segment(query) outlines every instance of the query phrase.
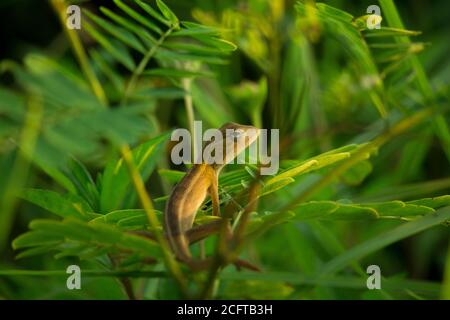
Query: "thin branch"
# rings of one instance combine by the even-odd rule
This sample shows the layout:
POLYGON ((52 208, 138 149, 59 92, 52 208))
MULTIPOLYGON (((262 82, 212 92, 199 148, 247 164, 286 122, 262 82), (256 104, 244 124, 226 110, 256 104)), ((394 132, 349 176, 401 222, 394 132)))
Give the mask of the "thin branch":
POLYGON ((133 287, 131 281, 128 277, 124 278, 119 278, 122 285, 127 296, 129 300, 136 300, 136 297, 134 293, 133 287))
MULTIPOLYGON (((154 271, 121 271, 99 270, 82 270, 82 277, 113 277, 144 278, 167 278, 168 274, 166 272, 154 271)), ((3 276, 67 276, 66 270, 0 270, 0 275, 3 276)))
POLYGON ((191 90, 192 79, 188 78, 183 78, 182 82, 184 91, 185 91, 184 98, 184 100, 189 128, 189 130, 192 138, 191 141, 191 150, 193 156, 195 154, 196 146, 196 139, 194 127, 195 116, 194 115, 193 104, 191 90))
POLYGON ((17 203, 16 193, 21 189, 27 177, 29 171, 30 165, 29 159, 32 157, 40 131, 43 112, 43 108, 41 102, 35 97, 31 97, 28 102, 28 108, 26 114, 25 120, 20 137, 19 146, 13 166, 9 175, 7 184, 4 192, 0 197, 0 253, 5 249, 8 238, 10 234, 12 221, 14 214, 13 212, 17 203))
MULTIPOLYGON (((227 233, 229 225, 230 216, 224 216, 221 221, 219 237, 215 256, 209 272, 208 277, 199 296, 202 299, 208 299, 213 295, 214 287, 217 282, 221 268, 231 262, 236 261, 236 260, 241 252, 244 245, 244 239, 243 235, 245 231, 248 222, 250 213, 256 209, 260 186, 256 179, 250 187, 249 196, 249 200, 244 210, 237 228, 236 233, 231 242, 233 246, 230 250, 227 239, 227 233)), ((249 267, 251 265, 247 263, 249 267)))
POLYGON ((145 55, 141 61, 136 69, 134 70, 125 90, 124 95, 121 102, 126 103, 128 98, 130 94, 134 89, 136 85, 137 81, 139 77, 144 71, 147 65, 158 49, 169 35, 175 30, 175 26, 171 26, 157 41, 150 49, 145 55))

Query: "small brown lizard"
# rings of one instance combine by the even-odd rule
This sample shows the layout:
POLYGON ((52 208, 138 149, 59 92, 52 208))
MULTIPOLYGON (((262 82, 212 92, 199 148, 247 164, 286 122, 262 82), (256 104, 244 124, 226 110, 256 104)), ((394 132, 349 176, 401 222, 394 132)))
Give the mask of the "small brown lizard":
POLYGON ((181 181, 174 188, 167 202, 164 218, 164 230, 174 253, 179 260, 184 262, 194 269, 201 269, 206 267, 209 263, 210 259, 193 259, 189 247, 193 223, 198 210, 209 193, 211 198, 213 215, 220 216, 220 210, 218 186, 218 177, 223 167, 228 163, 234 160, 239 153, 240 153, 256 140, 259 134, 259 129, 252 126, 247 126, 234 123, 227 123, 220 128, 221 138, 215 141, 210 142, 204 146, 215 147, 210 144, 218 144, 222 151, 219 161, 214 162, 209 159, 205 159, 201 164, 194 164, 181 181))

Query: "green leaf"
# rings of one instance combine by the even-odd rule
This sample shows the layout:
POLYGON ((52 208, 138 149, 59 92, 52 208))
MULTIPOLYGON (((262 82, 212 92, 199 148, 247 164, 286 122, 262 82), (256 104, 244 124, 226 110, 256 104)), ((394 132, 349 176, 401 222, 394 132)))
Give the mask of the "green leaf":
POLYGON ((29 54, 25 60, 27 70, 20 68, 15 68, 14 74, 19 86, 26 88, 28 94, 38 94, 45 103, 42 131, 36 143, 36 152, 32 155, 26 155, 29 157, 68 190, 74 192, 73 188, 59 172, 66 159, 73 155, 81 159, 91 159, 95 153, 99 157, 99 152, 104 146, 104 140, 122 143, 134 143, 145 134, 149 134, 148 129, 152 127, 151 123, 140 114, 131 114, 128 108, 116 108, 106 109, 91 92, 88 85, 77 71, 60 64, 47 57, 34 54, 29 54))
POLYGON ((125 218, 126 219, 121 219, 117 224, 119 227, 124 228, 136 230, 145 230, 146 228, 149 224, 148 219, 146 215, 140 215, 142 216, 137 216, 125 218))
POLYGON ((370 162, 371 161, 364 160, 366 161, 361 161, 357 163, 346 171, 341 177, 344 182, 350 185, 355 186, 361 184, 364 180, 372 171, 372 166, 370 162))
POLYGON ((408 36, 416 36, 421 34, 421 32, 419 31, 405 30, 405 29, 386 27, 382 27, 379 29, 375 29, 369 30, 368 28, 364 34, 365 37, 377 37, 408 36))
POLYGON ((24 59, 25 69, 17 65, 11 70, 19 84, 30 94, 37 94, 43 98, 46 102, 46 108, 55 112, 63 110, 68 111, 70 110, 69 115, 77 111, 90 111, 104 108, 103 107, 89 89, 88 85, 78 72, 63 65, 48 57, 38 54, 33 53, 26 55, 24 59))
POLYGON ((374 209, 378 212, 380 216, 394 216, 403 217, 423 215, 435 212, 436 211, 432 208, 424 206, 405 203, 401 201, 390 201, 392 202, 380 203, 373 203, 363 204, 363 206, 369 207, 374 209))
POLYGON ((70 180, 62 171, 57 169, 41 160, 39 157, 35 157, 32 159, 34 163, 56 182, 70 193, 74 194, 77 193, 76 187, 73 184, 70 180))
POLYGON ((407 202, 395 201, 372 203, 363 203, 357 204, 329 201, 312 201, 303 203, 297 206, 294 210, 296 213, 295 219, 300 220, 311 219, 334 220, 374 219, 373 218, 387 219, 385 218, 405 220, 407 218, 431 214, 435 212, 433 205, 437 207, 441 205, 447 205, 448 199, 447 195, 440 197, 436 197, 434 201, 430 198, 407 202), (430 207, 426 206, 428 203, 430 207))
POLYGON ((111 23, 104 19, 97 16, 97 15, 93 14, 86 10, 83 12, 92 20, 104 30, 109 33, 122 42, 132 48, 133 48, 143 54, 147 51, 144 47, 133 34, 111 23))
POLYGON ((29 247, 33 247, 46 246, 40 250, 37 249, 23 255, 32 254, 44 253, 52 249, 60 251, 55 257, 75 255, 88 258, 103 255, 108 252, 117 252, 118 248, 133 252, 138 252, 145 256, 152 256, 156 257, 160 256, 160 250, 157 243, 149 239, 125 232, 114 226, 102 223, 89 223, 78 220, 71 219, 67 219, 63 221, 47 220, 35 220, 30 223, 30 227, 32 231, 25 233, 14 240, 13 245, 14 249, 29 247))
POLYGON ((169 68, 153 68, 155 69, 145 71, 143 74, 146 75, 159 76, 163 77, 184 78, 191 78, 201 76, 212 76, 215 74, 201 71, 193 71, 177 69, 169 68))
POLYGON ((171 36, 219 36, 222 32, 217 28, 206 26, 199 24, 191 22, 183 21, 182 24, 186 28, 176 31, 171 34, 171 36))
POLYGON ((165 178, 171 183, 176 183, 178 182, 185 176, 186 172, 174 170, 164 169, 160 169, 159 168, 158 173, 161 177, 165 178))
POLYGON ((192 43, 175 41, 167 41, 161 46, 164 48, 179 51, 185 54, 198 55, 202 56, 213 55, 225 55, 229 53, 227 51, 223 51, 216 47, 207 46, 203 44, 192 43))
MULTIPOLYGON (((122 10, 135 20, 143 25, 156 32, 160 35, 162 33, 161 29, 151 22, 146 18, 128 6, 123 3, 122 1, 118 0, 114 0, 114 3, 122 10)), ((136 3, 138 3, 142 8, 142 2, 140 1, 136 1, 136 3)))
MULTIPOLYGON (((234 272, 222 273, 220 278, 224 280, 250 280, 261 281, 282 282, 299 285, 308 285, 325 287, 348 288, 367 290, 367 277, 335 276, 324 277, 310 276, 306 276, 300 273, 286 272, 251 272, 243 271, 241 272, 234 272)), ((439 283, 426 281, 421 281, 410 279, 383 278, 383 289, 395 291, 405 290, 412 290, 422 292, 434 292, 438 293, 441 287, 439 283)))
POLYGON ((364 89, 368 92, 368 96, 379 113, 381 117, 386 117, 387 111, 383 101, 384 89, 383 83, 380 78, 378 70, 367 44, 356 26, 352 24, 349 16, 341 11, 333 8, 325 4, 309 5, 301 2, 297 2, 296 8, 301 18, 309 19, 311 9, 314 5, 318 10, 314 10, 326 34, 332 37, 339 42, 353 63, 357 66, 362 77, 368 78, 372 79, 370 84, 364 89))
POLYGON ((237 107, 244 110, 248 115, 252 121, 253 125, 259 128, 262 127, 262 114, 267 98, 267 77, 262 77, 258 82, 254 82, 245 80, 241 82, 241 83, 230 88, 228 92, 233 100, 233 104, 237 107))
POLYGON ((353 16, 347 12, 344 11, 331 6, 324 3, 317 3, 316 5, 322 12, 328 16, 332 17, 343 22, 350 22, 353 20, 353 16))
POLYGON ((166 18, 171 22, 174 27, 178 28, 179 24, 179 21, 177 17, 169 7, 161 0, 156 0, 157 5, 160 10, 164 16, 166 18))
POLYGON ((69 219, 62 221, 39 219, 34 219, 30 224, 30 229, 47 232, 45 233, 51 234, 62 237, 72 240, 83 241, 92 241, 95 235, 92 231, 87 224, 79 220, 69 219))
POLYGON ((235 297, 239 297, 242 299, 247 299, 252 300, 257 299, 266 300, 268 299, 273 300, 284 299, 288 299, 288 296, 294 292, 294 288, 286 284, 280 283, 276 283, 262 280, 258 281, 250 280, 237 280, 233 281, 225 281, 223 292, 223 299, 234 299, 235 297))
POLYGON ((195 109, 198 111, 204 121, 206 121, 213 127, 220 128, 222 124, 232 120, 231 116, 228 114, 226 105, 224 105, 222 98, 219 93, 217 88, 212 85, 206 85, 203 88, 197 81, 192 83, 191 92, 195 109), (211 112, 211 106, 214 106, 214 113, 211 112), (206 86, 209 89, 205 89, 206 86))
POLYGON ((161 251, 157 243, 145 238, 138 236, 130 234, 124 233, 121 240, 119 244, 123 247, 135 251, 139 251, 147 256, 151 256, 156 257, 161 256, 161 251))
POLYGON ((338 162, 350 157, 352 151, 361 146, 350 145, 345 147, 333 150, 319 155, 304 161, 299 161, 293 160, 288 162, 288 167, 282 170, 275 176, 269 179, 266 183, 269 185, 276 182, 281 179, 282 180, 289 177, 293 178, 303 174, 336 164, 338 162))
POLYGON ((165 49, 161 47, 155 54, 158 59, 169 62, 173 62, 174 60, 187 61, 197 61, 209 64, 214 64, 223 65, 228 63, 228 61, 217 56, 211 56, 211 54, 199 54, 193 53, 177 52, 170 50, 165 49))
POLYGON ((134 98, 139 99, 144 99, 148 101, 150 99, 170 99, 183 98, 185 94, 185 91, 179 88, 175 87, 162 87, 160 88, 147 88, 139 90, 134 94, 134 98))
POLYGON ((145 216, 145 211, 142 209, 126 209, 124 210, 116 210, 103 215, 98 217, 97 218, 92 220, 91 223, 102 222, 115 224, 116 223, 123 219, 136 216, 145 216))
POLYGON ((76 218, 84 220, 89 220, 92 216, 90 206, 81 198, 75 195, 68 194, 64 196, 52 191, 36 189, 25 189, 21 195, 22 198, 51 212, 63 218, 70 217, 76 218))
POLYGON ((233 43, 229 41, 222 39, 209 37, 197 36, 195 38, 201 42, 217 49, 223 52, 228 52, 237 50, 237 46, 233 43))
MULTIPOLYGON (((103 173, 100 195, 100 204, 101 212, 105 213, 120 209, 127 209, 134 204, 136 197, 135 191, 132 187, 128 171, 122 159, 109 161, 103 173)), ((144 143, 132 150, 132 156, 137 167, 144 181, 149 177, 160 155, 160 151, 168 137, 167 133, 158 136, 144 143)))
POLYGON ((75 158, 71 158, 68 163, 67 167, 64 171, 65 176, 69 179, 77 191, 77 194, 81 197, 88 203, 90 207, 90 211, 99 209, 99 193, 96 185, 89 172, 85 166, 80 161, 75 158))
MULTIPOLYGON (((90 223, 107 223, 114 224, 120 227, 123 227, 135 229, 146 229, 148 225, 148 217, 143 209, 127 209, 123 210, 117 210, 101 216, 91 221, 90 223)), ((162 213, 155 209, 155 213, 161 220, 162 216, 162 213)))
POLYGON ((99 256, 106 254, 108 250, 104 247, 95 247, 85 244, 80 243, 76 243, 71 246, 64 246, 59 253, 55 254, 54 259, 60 259, 65 257, 76 256, 82 259, 93 259, 99 256))
POLYGON ((279 224, 287 221, 292 219, 295 213, 289 212, 268 212, 267 214, 261 215, 254 219, 252 219, 247 230, 246 241, 250 241, 260 236, 265 232, 275 226, 279 224))
MULTIPOLYGON (((102 13, 118 24, 122 26, 132 32, 139 37, 149 46, 152 44, 156 43, 157 40, 144 28, 130 20, 116 14, 107 8, 101 7, 100 9, 102 13)), ((160 35, 161 31, 158 27, 154 26, 156 32, 160 35)))
POLYGON ((406 202, 407 204, 411 204, 421 206, 429 207, 435 209, 437 209, 446 206, 450 206, 450 195, 442 195, 444 196, 440 196, 432 198, 427 198, 410 201, 406 202))
POLYGON ((269 185, 269 183, 265 184, 260 193, 260 197, 261 197, 274 192, 278 190, 283 188, 289 184, 295 182, 294 178, 288 177, 287 178, 279 179, 275 182, 272 181, 269 185))
POLYGON ((353 261, 357 261, 391 244, 406 238, 444 222, 450 220, 450 207, 445 207, 440 209, 433 214, 404 224, 374 237, 353 247, 329 262, 321 269, 320 274, 324 276, 329 276, 341 270, 353 261))
POLYGON ((103 48, 107 51, 118 61, 126 67, 129 71, 133 71, 136 67, 134 62, 131 56, 127 50, 125 46, 120 46, 118 42, 113 42, 109 40, 107 36, 104 35, 87 22, 88 21, 83 20, 83 24, 84 28, 103 48))
POLYGON ((286 170, 283 170, 281 173, 270 179, 266 182, 266 185, 270 185, 286 179, 294 177, 303 173, 310 169, 311 167, 316 166, 319 164, 317 160, 309 160, 286 170))
POLYGON ((21 120, 24 114, 25 106, 25 101, 23 97, 16 93, 8 89, 0 88, 0 115, 5 115, 17 121, 21 120))
POLYGON ((41 255, 48 252, 55 250, 55 242, 49 242, 52 244, 48 245, 45 245, 41 243, 36 247, 29 248, 22 251, 15 256, 15 259, 19 259, 26 258, 38 255, 41 255))
POLYGON ((372 208, 349 204, 339 204, 338 208, 329 215, 325 217, 325 219, 338 220, 349 220, 370 219, 374 219, 379 217, 378 212, 372 208))
POLYGON ((168 21, 149 5, 139 0, 135 0, 136 3, 145 11, 151 16, 167 26, 171 27, 170 26, 170 20, 168 21))
POLYGON ((336 211, 339 206, 336 202, 330 201, 310 201, 312 202, 303 203, 296 207, 295 211, 296 213, 295 218, 300 220, 307 219, 313 219, 323 217, 330 214, 335 211, 336 211))
POLYGON ((23 234, 16 238, 12 243, 13 249, 17 249, 29 247, 33 247, 46 245, 47 248, 56 244, 64 240, 62 235, 51 234, 44 231, 30 231, 23 234))

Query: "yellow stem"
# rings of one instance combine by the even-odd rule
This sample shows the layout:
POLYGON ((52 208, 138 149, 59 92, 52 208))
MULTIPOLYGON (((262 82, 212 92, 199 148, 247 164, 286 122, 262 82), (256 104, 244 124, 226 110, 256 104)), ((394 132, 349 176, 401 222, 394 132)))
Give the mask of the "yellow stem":
POLYGON ((61 24, 64 30, 67 35, 75 54, 76 58, 79 63, 81 67, 82 71, 88 80, 92 89, 94 93, 98 99, 103 105, 107 106, 108 102, 104 91, 95 73, 90 65, 89 60, 79 37, 77 31, 69 29, 66 26, 67 13, 66 12, 67 6, 64 0, 51 0, 51 4, 58 15, 60 19, 61 24))
POLYGON ((170 273, 171 273, 178 284, 183 295, 187 296, 187 283, 176 260, 175 259, 172 254, 169 246, 167 242, 159 228, 159 222, 154 210, 154 208, 150 197, 145 189, 144 183, 138 170, 133 160, 131 151, 128 145, 123 145, 120 150, 124 161, 127 167, 134 186, 152 229, 153 229, 155 237, 161 248, 165 264, 170 273))

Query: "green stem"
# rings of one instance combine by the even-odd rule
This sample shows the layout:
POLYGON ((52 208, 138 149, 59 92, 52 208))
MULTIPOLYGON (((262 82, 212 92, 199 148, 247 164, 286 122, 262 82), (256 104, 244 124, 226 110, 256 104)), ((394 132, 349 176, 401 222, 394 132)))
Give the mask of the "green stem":
POLYGON ((273 120, 273 127, 279 128, 282 120, 280 119, 281 115, 280 94, 280 74, 279 76, 280 68, 280 44, 278 39, 279 33, 272 38, 270 42, 271 63, 271 67, 269 73, 268 79, 269 85, 269 99, 270 107, 272 112, 273 120))
POLYGON ((4 250, 10 234, 14 210, 17 202, 17 195, 27 177, 30 165, 29 160, 33 155, 41 124, 43 109, 40 101, 35 98, 30 98, 28 104, 28 108, 17 151, 16 158, 8 178, 8 183, 3 194, 0 198, 0 254, 4 250))
POLYGON ((141 61, 136 69, 134 70, 125 90, 124 95, 122 99, 122 103, 126 103, 128 98, 130 94, 134 89, 136 85, 137 81, 139 77, 144 71, 147 65, 158 49, 169 35, 173 32, 175 26, 171 26, 157 41, 150 49, 145 55, 141 61))
MULTIPOLYGON (((153 271, 118 271, 96 270, 80 270, 83 277, 113 277, 140 278, 166 278, 168 277, 167 273, 163 272, 153 271)), ((66 270, 0 270, 0 276, 67 276, 66 270)))
POLYGON ((442 288, 441 297, 444 300, 450 300, 450 240, 449 242, 447 252, 446 262, 445 263, 444 276, 442 288))
MULTIPOLYGON (((433 108, 436 108, 434 93, 425 71, 417 55, 412 54, 409 59, 411 67, 414 71, 416 76, 415 80, 419 89, 425 98, 425 103, 430 103, 433 108)), ((434 131, 441 141, 445 154, 450 161, 450 131, 443 115, 436 113, 433 119, 434 131)), ((396 28, 404 29, 403 23, 393 0, 378 0, 383 10, 383 14, 387 19, 389 26, 396 28)), ((408 36, 403 36, 395 38, 398 43, 407 44, 412 43, 408 36)))
MULTIPOLYGON (((230 272, 221 274, 220 279, 231 281, 240 281, 247 280, 280 283, 288 283, 298 285, 313 285, 329 287, 346 288, 350 288, 368 290, 366 285, 367 277, 343 276, 331 276, 326 278, 314 276, 307 276, 298 273, 284 272, 268 272, 260 273, 241 271, 243 272, 230 272)), ((405 288, 416 291, 421 291, 433 293, 438 293, 441 289, 440 283, 435 282, 396 278, 387 278, 383 280, 383 289, 390 291, 403 291, 405 288)), ((93 270, 82 270, 82 277, 92 278, 99 277, 118 277, 141 278, 168 278, 167 274, 163 272, 149 271, 115 271, 93 270)), ((65 270, 0 270, 0 276, 23 276, 44 277, 59 276, 63 277, 68 275, 65 270)))
POLYGON ((192 79, 188 78, 184 78, 182 81, 184 92, 185 90, 184 99, 184 100, 186 111, 189 127, 192 139, 191 144, 191 150, 193 156, 195 154, 196 146, 196 139, 194 127, 195 116, 194 115, 193 104, 191 90, 192 79))

